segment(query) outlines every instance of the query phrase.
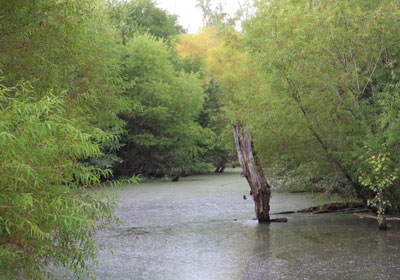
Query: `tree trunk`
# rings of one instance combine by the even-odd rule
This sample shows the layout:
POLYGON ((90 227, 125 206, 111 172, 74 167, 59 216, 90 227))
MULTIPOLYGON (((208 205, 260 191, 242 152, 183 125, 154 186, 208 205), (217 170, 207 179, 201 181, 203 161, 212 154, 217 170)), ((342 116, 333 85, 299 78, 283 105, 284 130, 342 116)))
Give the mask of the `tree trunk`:
POLYGON ((180 176, 179 172, 178 174, 174 175, 172 178, 172 182, 177 182, 179 180, 180 176))
POLYGON ((269 214, 270 207, 269 205, 271 193, 271 189, 265 178, 259 161, 256 155, 253 151, 251 135, 249 134, 247 126, 243 127, 239 125, 233 125, 232 129, 235 141, 238 156, 242 169, 242 173, 246 178, 250 186, 255 204, 256 217, 260 223, 271 222, 269 214))
POLYGON ((223 173, 226 167, 226 162, 220 162, 217 166, 214 172, 217 173, 223 173))
POLYGON ((386 215, 382 214, 378 216, 378 226, 380 230, 386 230, 388 229, 387 224, 387 220, 386 215))

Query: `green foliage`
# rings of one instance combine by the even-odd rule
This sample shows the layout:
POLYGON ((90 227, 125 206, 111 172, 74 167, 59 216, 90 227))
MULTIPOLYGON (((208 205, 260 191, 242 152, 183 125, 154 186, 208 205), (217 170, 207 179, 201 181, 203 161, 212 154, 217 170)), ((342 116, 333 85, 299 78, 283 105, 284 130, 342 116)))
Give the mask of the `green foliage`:
POLYGON ((202 127, 211 127, 216 126, 217 116, 221 113, 221 109, 223 105, 219 99, 219 95, 221 94, 221 90, 219 84, 215 79, 211 79, 209 82, 203 85, 204 91, 206 95, 206 98, 203 109, 198 118, 198 121, 202 127))
POLYGON ((109 179, 111 175, 110 167, 120 160, 115 154, 120 145, 117 137, 122 131, 123 122, 117 118, 117 112, 123 104, 119 95, 123 86, 120 74, 120 47, 117 43, 117 33, 111 26, 105 10, 107 4, 101 0, 83 0, 61 1, 52 0, 30 1, 15 1, 1 0, 0 17, 0 70, 3 75, 0 100, 0 166, 2 177, 0 181, 0 270, 6 279, 41 279, 52 276, 46 273, 48 266, 65 267, 79 278, 89 276, 88 263, 94 259, 99 248, 93 240, 94 233, 100 228, 116 222, 112 214, 115 202, 113 195, 101 193, 97 190, 100 180, 109 179))
POLYGON ((118 104, 115 96, 118 91, 119 81, 118 73, 119 69, 119 58, 118 49, 115 44, 116 33, 109 27, 104 11, 104 3, 100 0, 84 0, 62 1, 51 0, 35 1, 26 1, 20 0, 14 1, 2 0, 0 16, 0 67, 4 76, 3 83, 8 86, 12 86, 23 80, 31 81, 36 90, 37 98, 45 96, 49 90, 54 90, 54 93, 66 95, 69 114, 85 116, 94 125, 105 128, 111 124, 116 125, 115 112, 118 104), (101 106, 103 110, 96 110, 101 106))
POLYGON ((210 130, 199 126, 196 121, 203 104, 203 93, 200 86, 201 68, 201 62, 188 59, 180 59, 173 45, 175 36, 185 31, 177 23, 177 18, 156 7, 155 1, 147 0, 137 0, 139 1, 111 2, 110 15, 115 27, 121 32, 121 42, 125 47, 122 55, 123 75, 126 89, 121 100, 122 108, 121 118, 126 121, 126 132, 123 142, 125 146, 120 154, 124 163, 116 169, 122 174, 143 173, 157 175, 167 174, 172 176, 182 173, 203 170, 205 164, 200 164, 199 160, 206 151, 209 140, 214 133, 210 130))
MULTIPOLYGON (((365 148, 365 142, 376 151, 381 151, 386 144, 388 156, 396 162, 400 151, 394 142, 398 134, 398 114, 397 59, 399 52, 397 41, 399 31, 396 19, 400 12, 399 2, 382 0, 376 1, 367 1, 257 1, 255 16, 245 24, 244 50, 248 51, 253 61, 254 65, 258 65, 264 84, 264 90, 251 95, 241 111, 252 129, 257 148, 261 153, 264 163, 300 170, 305 174, 317 174, 317 176, 334 178, 338 187, 345 181, 350 183, 359 197, 366 201, 374 196, 374 192, 361 186, 359 168, 364 166, 363 158, 368 152, 365 148)), ((392 202, 399 199, 393 196, 392 202)))
MULTIPOLYGON (((204 28, 198 35, 187 34, 180 36, 180 40, 177 49, 180 55, 183 59, 184 68, 199 73, 204 81, 203 87, 205 96, 205 100, 203 109, 198 117, 197 121, 209 135, 206 143, 206 147, 203 148, 202 161, 211 163, 216 167, 216 171, 223 171, 228 162, 232 162, 236 154, 232 139, 230 123, 225 105, 225 102, 230 102, 228 98, 224 98, 229 95, 223 87, 228 83, 220 82, 221 75, 209 70, 213 68, 212 58, 216 57, 217 65, 222 60, 217 55, 213 56, 221 43, 214 28, 204 28)), ((222 68, 228 72, 230 68, 223 64, 222 68)))
POLYGON ((363 186, 370 188, 376 195, 368 200, 369 205, 377 209, 377 214, 381 217, 386 214, 387 209, 391 207, 392 205, 390 196, 393 191, 394 184, 398 178, 399 171, 392 160, 388 156, 388 154, 380 154, 376 155, 373 155, 367 159, 366 169, 359 170, 361 174, 359 180, 363 186))
POLYGON ((123 160, 119 175, 139 173, 175 176, 184 173, 208 169, 209 165, 202 160, 215 138, 217 125, 216 118, 218 106, 211 89, 204 109, 204 91, 202 87, 200 61, 179 61, 171 39, 183 30, 177 23, 176 18, 157 8, 152 0, 121 2, 97 0, 81 0, 61 1, 55 0, 23 1, 0 0, 0 72, 3 76, 0 88, 0 215, 0 270, 4 279, 45 279, 54 277, 48 273, 50 267, 65 268, 80 279, 91 276, 87 265, 94 260, 99 247, 94 240, 94 234, 100 229, 118 222, 112 214, 115 206, 114 195, 99 191, 100 181, 113 177, 110 170, 123 160), (124 141, 118 141, 122 133, 124 141))
POLYGON ((205 96, 205 101, 203 109, 200 113, 198 119, 199 124, 206 130, 208 130, 210 135, 206 147, 204 147, 204 152, 202 156, 203 161, 211 163, 217 168, 216 170, 223 168, 230 162, 234 160, 236 156, 231 135, 231 128, 225 114, 224 105, 221 100, 222 91, 219 83, 216 79, 212 79, 203 85, 205 96))
POLYGON ((116 200, 112 195, 99 192, 93 187, 100 183, 100 176, 110 176, 110 171, 97 168, 82 163, 80 159, 97 158, 102 155, 100 146, 114 139, 99 129, 92 129, 90 133, 85 132, 80 120, 63 117, 66 113, 63 98, 54 96, 51 92, 37 101, 29 97, 39 94, 26 84, 15 87, 0 87, 0 167, 2 176, 0 178, 0 270, 4 279, 44 279, 52 276, 46 272, 49 266, 64 267, 75 274, 78 279, 89 276, 88 263, 94 259, 99 248, 93 239, 95 232, 100 228, 110 225, 118 221, 112 215, 116 200))
MULTIPOLYGON (((52 0, 34 1, 14 1, 2 0, 0 16, 0 69, 4 76, 3 83, 8 86, 12 86, 22 81, 30 81, 36 90, 29 95, 37 100, 47 95, 50 90, 57 95, 62 95, 65 102, 66 114, 82 120, 115 136, 120 135, 123 124, 116 116, 120 104, 118 94, 122 86, 119 74, 119 48, 116 43, 117 33, 111 28, 104 9, 106 4, 101 0, 83 0, 61 1, 52 0)), ((107 166, 112 165, 119 159, 110 154, 119 146, 117 139, 101 149, 107 153, 106 157, 97 159, 93 164, 100 166, 107 166)))
POLYGON ((126 45, 126 53, 123 61, 124 69, 123 73, 127 86, 123 95, 126 103, 133 105, 120 115, 127 123, 126 129, 128 133, 124 139, 125 146, 122 153, 124 174, 141 173, 164 174, 172 169, 179 170, 190 166, 196 159, 198 151, 197 142, 202 141, 202 132, 200 126, 194 122, 203 107, 203 93, 200 80, 193 74, 176 71, 170 60, 170 50, 164 42, 156 39, 152 35, 144 34, 133 37, 126 45))
POLYGON ((164 39, 168 41, 174 36, 184 32, 184 28, 177 23, 177 16, 168 14, 165 10, 158 8, 153 0, 131 0, 129 1, 116 1, 112 2, 110 11, 111 17, 115 27, 120 31, 122 43, 124 44, 137 34, 149 33, 159 39, 164 39))

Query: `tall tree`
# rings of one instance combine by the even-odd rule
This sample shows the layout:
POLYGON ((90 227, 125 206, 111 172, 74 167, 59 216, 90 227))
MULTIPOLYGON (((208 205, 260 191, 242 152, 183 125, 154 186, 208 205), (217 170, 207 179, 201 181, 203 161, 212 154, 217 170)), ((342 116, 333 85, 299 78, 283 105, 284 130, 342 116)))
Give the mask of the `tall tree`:
POLYGON ((201 73, 203 80, 203 87, 205 94, 205 101, 203 109, 199 116, 198 121, 202 127, 211 132, 210 141, 205 153, 202 155, 203 161, 212 163, 215 167, 215 172, 223 172, 227 164, 233 161, 235 157, 234 147, 232 144, 230 123, 226 115, 226 109, 224 103, 222 87, 218 77, 208 70, 207 62, 211 53, 221 44, 221 40, 217 36, 216 30, 212 27, 209 28, 205 28, 197 34, 184 34, 180 36, 177 50, 183 61, 191 61, 199 64, 201 73))
POLYGON ((131 104, 121 116, 127 123, 127 134, 122 156, 124 160, 123 167, 123 174, 140 173, 158 175, 173 173, 180 174, 185 167, 189 168, 195 161, 197 150, 196 141, 200 141, 201 135, 200 127, 195 121, 201 111, 203 103, 203 92, 200 82, 196 75, 176 71, 170 59, 170 50, 164 42, 150 35, 136 35, 127 43, 123 74, 128 85, 124 93, 125 104, 131 104))
MULTIPOLYGON (((372 207, 377 207, 373 199, 379 192, 362 179, 369 169, 369 160, 378 155, 386 155, 392 159, 385 162, 386 168, 395 178, 399 175, 391 162, 396 160, 400 150, 390 141, 396 133, 392 130, 393 118, 393 107, 388 106, 388 95, 391 99, 390 104, 397 104, 396 75, 397 68, 395 60, 399 51, 396 41, 398 30, 396 26, 396 18, 400 10, 397 1, 381 1, 344 1, 334 4, 328 1, 311 1, 307 3, 300 1, 257 1, 255 16, 245 25, 246 43, 252 57, 257 61, 264 79, 268 86, 263 94, 255 95, 251 104, 255 113, 252 122, 258 129, 257 138, 269 139, 262 143, 263 155, 265 159, 273 157, 275 163, 291 163, 295 166, 302 166, 304 171, 318 172, 326 177, 337 178, 351 186, 359 198, 372 207)), ((385 201, 390 200, 391 208, 386 201, 385 209, 399 210, 398 181, 392 179, 390 184, 385 184, 385 201)))
POLYGON ((206 64, 208 77, 213 77, 219 84, 220 90, 218 98, 219 102, 224 105, 224 114, 225 124, 229 126, 232 124, 231 131, 235 139, 237 154, 243 170, 243 174, 247 179, 253 194, 255 205, 255 211, 259 222, 270 222, 269 212, 270 188, 264 176, 261 163, 255 155, 254 147, 249 127, 246 124, 247 115, 252 111, 247 111, 246 104, 248 96, 263 90, 263 84, 258 73, 251 63, 251 61, 240 45, 240 35, 230 28, 226 28, 222 37, 217 34, 213 28, 203 29, 203 34, 199 34, 198 38, 193 35, 185 35, 186 41, 181 42, 182 46, 178 47, 184 55, 190 56, 203 55, 206 64), (198 40, 201 38, 211 38, 211 44, 205 44, 204 40, 198 40), (196 39, 201 42, 196 44, 196 39))
POLYGON ((176 15, 171 15, 166 11, 156 6, 156 2, 152 0, 132 0, 128 1, 113 1, 111 4, 111 8, 110 12, 114 25, 120 32, 123 45, 136 34, 147 32, 159 39, 163 39, 169 41, 175 36, 185 32, 182 26, 178 24, 177 17, 176 15))

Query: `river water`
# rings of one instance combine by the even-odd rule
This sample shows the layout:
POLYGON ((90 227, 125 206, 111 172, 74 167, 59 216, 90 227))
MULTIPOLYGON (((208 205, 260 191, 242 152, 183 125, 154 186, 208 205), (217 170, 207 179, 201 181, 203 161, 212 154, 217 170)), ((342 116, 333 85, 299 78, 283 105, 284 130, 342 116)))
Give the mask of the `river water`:
MULTIPOLYGON (((254 219, 254 206, 247 182, 240 176, 238 171, 230 171, 223 174, 202 175, 183 178, 178 182, 153 182, 127 186, 120 190, 120 202, 115 214, 126 223, 121 227, 98 234, 99 241, 114 251, 113 255, 107 250, 101 251, 99 259, 100 264, 93 270, 98 279, 106 280, 151 279, 181 280, 270 279, 400 279, 400 227, 394 223, 390 231, 379 231, 374 220, 363 220, 352 214, 295 214, 287 215, 288 223, 259 224, 254 219), (243 199, 244 193, 249 199, 243 199)), ((316 200, 310 195, 301 194, 273 193, 271 204, 271 212, 276 212, 301 209, 316 204, 316 200)))

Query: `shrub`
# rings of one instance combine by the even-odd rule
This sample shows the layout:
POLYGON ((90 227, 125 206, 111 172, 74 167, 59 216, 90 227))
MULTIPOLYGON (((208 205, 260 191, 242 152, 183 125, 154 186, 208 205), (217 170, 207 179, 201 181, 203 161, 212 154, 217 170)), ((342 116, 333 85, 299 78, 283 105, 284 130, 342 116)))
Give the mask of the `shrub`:
POLYGON ((50 92, 36 102, 28 97, 36 94, 24 85, 20 86, 0 88, 0 266, 3 279, 46 279, 54 277, 48 272, 48 266, 65 267, 79 278, 90 276, 87 263, 94 258, 98 249, 92 237, 99 228, 110 225, 117 221, 112 215, 115 204, 115 197, 111 194, 106 194, 97 190, 94 186, 99 185, 100 176, 107 176, 111 172, 89 166, 80 159, 95 158, 101 155, 100 146, 113 138, 98 129, 90 129, 71 117, 65 118, 64 103, 62 97, 53 97, 50 92))

